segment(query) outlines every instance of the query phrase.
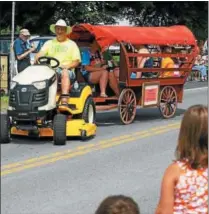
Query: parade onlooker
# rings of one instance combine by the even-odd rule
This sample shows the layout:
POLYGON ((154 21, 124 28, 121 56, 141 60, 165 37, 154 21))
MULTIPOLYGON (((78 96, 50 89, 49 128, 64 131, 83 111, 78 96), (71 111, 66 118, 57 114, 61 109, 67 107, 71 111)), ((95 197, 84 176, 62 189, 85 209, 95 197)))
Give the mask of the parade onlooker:
POLYGON ((203 55, 208 55, 208 39, 207 39, 204 44, 203 49, 203 55))
POLYGON ((17 61, 17 65, 18 73, 22 71, 26 68, 31 65, 30 60, 30 53, 32 53, 35 49, 35 47, 30 46, 29 42, 28 41, 30 34, 29 30, 25 29, 21 29, 20 32, 19 36, 15 41, 13 46, 15 57, 17 61))
POLYGON ((104 199, 97 209, 95 213, 96 214, 140 214, 140 212, 139 208, 137 204, 132 198, 122 195, 117 195, 113 196, 110 196, 104 199))
POLYGON ((208 108, 204 106, 200 105, 196 105, 189 108, 185 113, 182 121, 178 140, 178 144, 176 150, 176 161, 169 166, 165 172, 162 182, 160 200, 157 208, 155 214, 198 214, 196 213, 207 214, 208 212, 208 108))
POLYGON ((206 81, 207 79, 207 69, 205 65, 204 66, 205 61, 206 60, 202 59, 201 55, 198 55, 194 65, 192 68, 193 72, 194 70, 198 70, 201 74, 201 79, 202 81, 206 81))

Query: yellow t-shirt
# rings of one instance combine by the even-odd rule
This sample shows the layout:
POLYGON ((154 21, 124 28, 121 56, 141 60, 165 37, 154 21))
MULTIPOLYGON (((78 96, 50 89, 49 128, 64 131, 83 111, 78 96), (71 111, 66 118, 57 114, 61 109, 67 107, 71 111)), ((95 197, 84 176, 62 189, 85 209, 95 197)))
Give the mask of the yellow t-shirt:
MULTIPOLYGON (((174 61, 169 57, 165 57, 164 59, 163 57, 161 64, 161 68, 174 68, 174 61)), ((161 76, 164 77, 169 77, 173 76, 173 72, 171 71, 169 71, 165 72, 167 71, 163 72, 161 76)))
MULTIPOLYGON (((48 56, 56 58, 60 63, 60 65, 65 65, 69 63, 71 63, 76 60, 79 60, 80 63, 81 61, 80 51, 77 45, 74 41, 67 39, 66 41, 62 42, 57 41, 56 37, 55 39, 47 41, 43 46, 41 50, 41 53, 44 53, 45 56, 48 56)), ((72 70, 74 70, 73 68, 72 70)))

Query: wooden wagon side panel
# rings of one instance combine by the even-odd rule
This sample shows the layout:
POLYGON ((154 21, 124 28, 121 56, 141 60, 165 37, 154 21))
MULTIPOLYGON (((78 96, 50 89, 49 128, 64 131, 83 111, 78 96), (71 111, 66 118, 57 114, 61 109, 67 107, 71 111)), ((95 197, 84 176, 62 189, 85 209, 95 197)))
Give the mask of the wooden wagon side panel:
POLYGON ((129 72, 128 69, 129 69, 128 66, 129 62, 128 64, 128 56, 127 58, 125 47, 122 45, 124 44, 120 44, 120 66, 119 79, 119 83, 120 87, 125 87, 127 82, 127 76, 129 72))
POLYGON ((175 88, 177 95, 177 99, 178 103, 182 103, 183 99, 183 95, 184 85, 177 85, 173 86, 175 88))

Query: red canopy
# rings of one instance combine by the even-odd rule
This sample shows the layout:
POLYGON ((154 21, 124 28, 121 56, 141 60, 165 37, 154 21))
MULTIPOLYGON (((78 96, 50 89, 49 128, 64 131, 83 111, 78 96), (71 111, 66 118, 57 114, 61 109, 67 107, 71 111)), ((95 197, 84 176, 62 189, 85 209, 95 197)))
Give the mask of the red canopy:
POLYGON ((90 37, 94 36, 101 48, 104 48, 119 42, 125 42, 130 43, 134 45, 146 44, 159 45, 173 45, 177 44, 184 45, 196 45, 196 40, 193 34, 186 26, 182 26, 178 25, 169 27, 143 27, 121 26, 105 26, 85 24, 73 25, 72 31, 69 37, 74 40, 83 39, 90 39, 90 37))

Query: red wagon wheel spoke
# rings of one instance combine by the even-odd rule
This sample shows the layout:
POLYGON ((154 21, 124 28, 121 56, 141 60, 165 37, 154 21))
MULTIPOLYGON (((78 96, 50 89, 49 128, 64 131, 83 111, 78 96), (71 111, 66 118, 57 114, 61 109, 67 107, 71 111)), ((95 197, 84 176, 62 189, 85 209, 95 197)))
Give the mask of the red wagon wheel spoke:
MULTIPOLYGON (((170 94, 169 98, 171 99, 173 94, 174 94, 174 92, 173 90, 170 94)), ((174 96, 173 98, 175 98, 174 96)))
POLYGON ((172 110, 171 105, 169 105, 167 106, 168 112, 167 116, 168 115, 169 115, 173 112, 173 108, 172 110))
POLYGON ((129 115, 127 111, 126 114, 125 120, 128 121, 128 117, 129 115))
POLYGON ((167 99, 162 99, 160 100, 166 102, 167 99))
POLYGON ((165 106, 165 108, 163 112, 167 117, 167 106, 165 106))
POLYGON ((134 98, 128 103, 132 104, 135 104, 135 99, 134 98))
POLYGON ((118 103, 120 115, 121 120, 123 123, 124 124, 129 124, 134 120, 136 113, 136 97, 134 91, 131 89, 124 89, 121 93, 119 99, 119 103, 118 103))
POLYGON ((166 116, 167 114, 167 105, 165 105, 164 108, 163 112, 166 116))
POLYGON ((126 111, 123 116, 123 120, 126 121, 127 121, 128 112, 126 111))
POLYGON ((129 102, 130 104, 132 99, 133 101, 133 94, 129 93, 130 94, 129 98, 129 102))
POLYGON ((123 98, 125 104, 129 103, 128 102, 128 94, 125 94, 124 96, 124 100, 123 98))
POLYGON ((171 105, 173 104, 169 105, 169 109, 170 107, 171 111, 175 111, 174 110, 175 107, 173 106, 171 105))
POLYGON ((165 94, 166 99, 167 98, 169 94, 169 89, 166 89, 164 94, 165 94))
POLYGON ((126 115, 126 111, 123 115, 122 113, 122 119, 124 120, 126 115))
POLYGON ((124 108, 121 110, 121 114, 122 113, 126 112, 126 108, 124 108))
POLYGON ((160 94, 160 103, 159 108, 161 113, 164 118, 170 118, 175 114, 177 107, 177 96, 175 88, 171 86, 165 86, 162 90, 160 94))
POLYGON ((172 101, 177 98, 174 96, 170 98, 172 101))

